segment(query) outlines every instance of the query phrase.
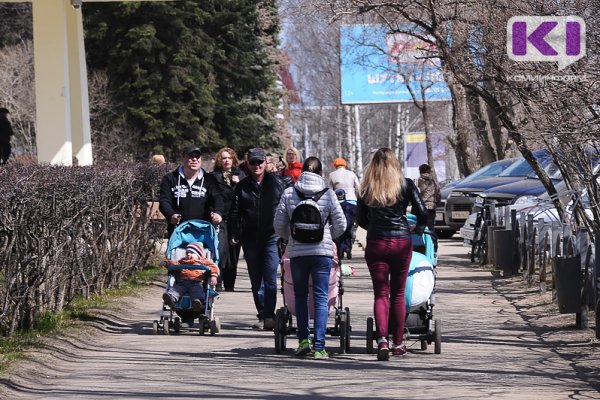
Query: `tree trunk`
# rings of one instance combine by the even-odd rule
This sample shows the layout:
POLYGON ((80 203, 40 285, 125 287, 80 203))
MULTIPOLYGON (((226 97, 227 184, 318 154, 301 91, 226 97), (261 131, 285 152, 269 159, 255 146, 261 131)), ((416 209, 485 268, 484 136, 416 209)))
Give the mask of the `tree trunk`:
POLYGON ((429 121, 429 117, 427 101, 425 95, 426 95, 425 90, 421 83, 421 96, 422 100, 421 103, 420 108, 422 115, 424 127, 426 147, 427 156, 428 164, 431 168, 431 175, 437 183, 437 176, 434 165, 432 146, 431 133, 429 121))
MULTIPOLYGON (((455 133, 455 141, 450 143, 455 152, 458 168, 462 177, 467 176, 474 171, 473 150, 469 143, 468 113, 465 98, 465 92, 464 87, 456 82, 453 78, 446 78, 452 95, 453 117, 453 126, 455 133)), ((451 74, 445 74, 445 76, 451 76, 451 74)))
POLYGON ((351 151, 352 135, 352 122, 351 118, 352 118, 350 111, 350 106, 345 106, 346 120, 346 132, 345 136, 344 147, 347 153, 345 155, 348 162, 354 170, 355 164, 353 158, 353 152, 351 151))
POLYGON ((356 105, 354 108, 356 129, 355 130, 355 139, 352 148, 356 160, 355 167, 355 173, 360 177, 362 177, 363 168, 362 157, 362 145, 361 134, 360 111, 360 106, 356 105))
POLYGON ((470 89, 465 89, 466 94, 467 104, 473 126, 474 126, 480 144, 479 151, 479 155, 482 166, 497 160, 496 155, 492 146, 489 140, 487 125, 483 116, 482 113, 480 97, 470 89))

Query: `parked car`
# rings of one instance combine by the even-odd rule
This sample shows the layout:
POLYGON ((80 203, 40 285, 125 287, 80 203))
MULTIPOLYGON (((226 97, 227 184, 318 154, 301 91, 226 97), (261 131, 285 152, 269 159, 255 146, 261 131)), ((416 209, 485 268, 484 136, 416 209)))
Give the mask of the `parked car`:
POLYGON ((464 180, 463 178, 445 184, 441 189, 440 201, 436 204, 435 232, 437 234, 438 238, 442 238, 446 239, 452 237, 456 233, 456 229, 451 228, 446 225, 445 220, 445 203, 448 196, 450 192, 453 188, 464 180))
MULTIPOLYGON (((516 210, 518 214, 523 213, 531 216, 535 225, 541 219, 548 222, 557 221, 561 221, 550 195, 545 191, 540 197, 528 196, 522 196, 513 204, 508 206, 511 211, 516 210)), ((575 201, 580 202, 588 218, 593 219, 593 215, 590 209, 590 200, 586 190, 581 193, 574 192, 567 189, 564 181, 554 185, 557 191, 557 195, 561 202, 565 207, 567 218, 572 218, 574 205, 575 201)), ((474 235, 475 222, 478 214, 474 212, 468 218, 460 229, 460 235, 463 239, 464 245, 470 246, 474 235)), ((484 192, 476 200, 475 206, 482 203, 487 196, 484 192)))
MULTIPOLYGON (((456 231, 462 226, 470 214, 475 197, 484 190, 491 187, 511 182, 517 179, 521 179, 533 170, 529 167, 529 171, 523 171, 523 167, 515 169, 515 166, 520 165, 526 160, 522 158, 512 158, 494 162, 487 165, 467 177, 453 188, 445 200, 444 211, 444 220, 447 227, 456 231), (502 175, 508 172, 504 177, 502 175)), ((525 162, 525 167, 529 165, 525 162)))
POLYGON ((498 160, 483 167, 464 178, 457 180, 451 182, 442 187, 441 194, 441 199, 436 208, 435 230, 439 238, 451 238, 456 232, 458 228, 449 226, 448 227, 446 215, 446 201, 452 189, 461 184, 472 182, 478 180, 496 176, 517 160, 517 158, 512 158, 510 159, 498 160))

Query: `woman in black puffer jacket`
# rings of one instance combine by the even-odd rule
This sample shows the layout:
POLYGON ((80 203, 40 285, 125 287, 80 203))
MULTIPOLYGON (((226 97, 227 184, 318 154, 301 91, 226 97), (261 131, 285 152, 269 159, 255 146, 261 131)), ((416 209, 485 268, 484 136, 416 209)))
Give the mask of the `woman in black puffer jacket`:
POLYGON ((411 212, 417 216, 417 231, 422 233, 427 219, 427 211, 413 180, 404 178, 399 162, 391 149, 383 148, 376 151, 365 171, 360 187, 357 208, 357 224, 367 230, 367 240, 365 256, 371 276, 374 290, 374 311, 378 341, 378 360, 384 361, 389 359, 390 347, 388 343, 388 332, 392 335, 393 341, 392 354, 400 356, 406 354, 406 346, 402 344, 406 314, 405 287, 412 255, 412 245, 411 234, 406 216, 407 205, 412 204, 411 212))

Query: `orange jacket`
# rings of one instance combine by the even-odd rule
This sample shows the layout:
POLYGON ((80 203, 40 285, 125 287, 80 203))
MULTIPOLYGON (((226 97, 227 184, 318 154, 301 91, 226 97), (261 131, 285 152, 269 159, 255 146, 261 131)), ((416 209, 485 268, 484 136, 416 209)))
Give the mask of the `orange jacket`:
MULTIPOLYGON (((199 260, 196 260, 184 258, 178 261, 169 260, 164 262, 164 266, 166 267, 174 265, 188 264, 197 265, 204 265, 210 267, 210 277, 218 277, 220 273, 219 267, 211 260, 205 257, 204 257, 199 260)), ((190 269, 182 269, 180 273, 180 279, 203 281, 205 270, 190 269)))
POLYGON ((284 175, 290 176, 293 180, 294 184, 296 182, 302 171, 302 168, 303 164, 297 161, 295 162, 294 162, 286 168, 283 172, 284 175))

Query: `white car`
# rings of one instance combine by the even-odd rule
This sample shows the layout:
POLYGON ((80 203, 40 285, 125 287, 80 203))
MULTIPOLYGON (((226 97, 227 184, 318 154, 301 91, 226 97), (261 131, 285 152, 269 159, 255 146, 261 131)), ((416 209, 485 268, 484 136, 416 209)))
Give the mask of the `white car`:
MULTIPOLYGON (((547 222, 556 221, 560 221, 559 215, 551 200, 551 197, 546 193, 538 197, 530 196, 524 196, 518 199, 514 204, 507 206, 511 211, 516 209, 517 215, 524 212, 528 215, 532 215, 534 223, 541 219, 547 222)), ((567 190, 563 181, 556 187, 561 203, 566 204, 565 209, 568 219, 572 218, 575 201, 582 201, 586 214, 590 219, 594 219, 590 207, 589 198, 586 191, 578 195, 577 192, 567 190)), ((475 225, 477 217, 477 213, 471 213, 468 218, 460 229, 460 235, 463 239, 463 245, 467 246, 471 246, 475 231, 475 225)), ((485 195, 481 195, 477 197, 475 204, 476 208, 481 208, 484 201, 485 195)))

